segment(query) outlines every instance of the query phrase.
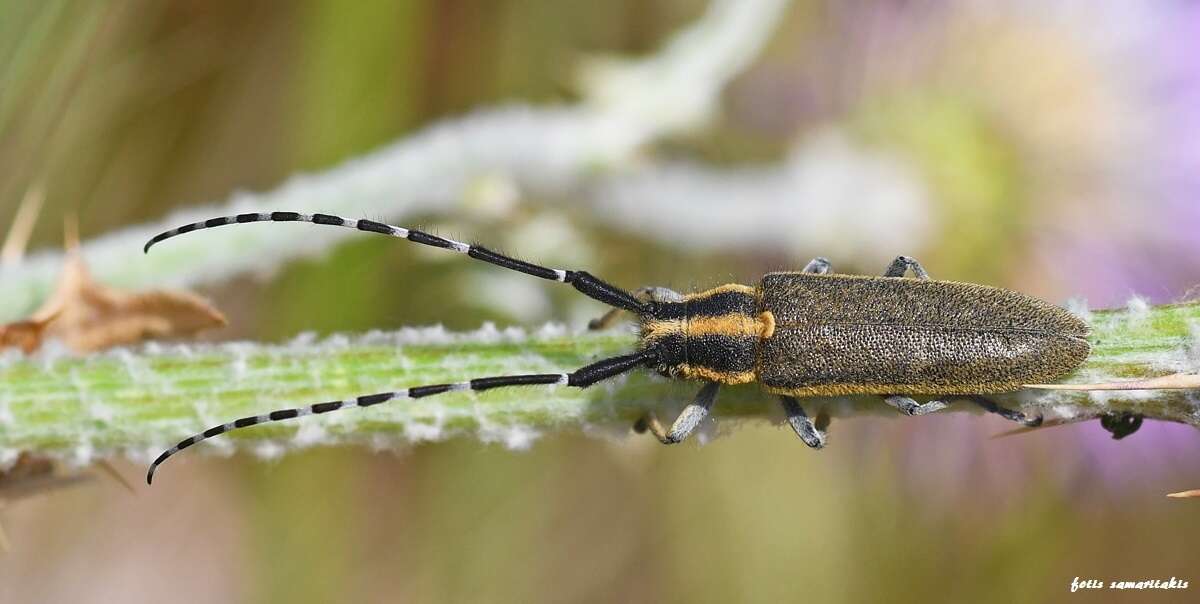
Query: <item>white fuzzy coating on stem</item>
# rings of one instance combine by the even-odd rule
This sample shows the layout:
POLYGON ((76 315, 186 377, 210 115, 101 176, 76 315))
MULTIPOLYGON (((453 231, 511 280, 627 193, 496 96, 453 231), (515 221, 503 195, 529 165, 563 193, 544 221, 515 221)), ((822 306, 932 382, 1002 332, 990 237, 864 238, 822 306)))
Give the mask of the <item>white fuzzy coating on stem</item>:
POLYGON ((1149 314, 1150 304, 1145 298, 1138 296, 1131 297, 1126 305, 1128 316, 1130 321, 1141 321, 1146 319, 1149 314))

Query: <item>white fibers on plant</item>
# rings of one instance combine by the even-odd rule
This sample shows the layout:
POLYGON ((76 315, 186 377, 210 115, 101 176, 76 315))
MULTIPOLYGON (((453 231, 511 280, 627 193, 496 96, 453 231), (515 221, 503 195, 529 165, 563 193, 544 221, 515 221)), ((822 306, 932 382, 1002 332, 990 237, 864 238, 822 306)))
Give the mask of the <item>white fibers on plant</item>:
POLYGON ((537 439, 541 437, 542 433, 528 425, 519 423, 505 424, 486 421, 486 416, 481 416, 477 434, 480 441, 486 443, 499 443, 511 450, 528 450, 537 439))
POLYGON ((1150 308, 1149 302, 1145 298, 1135 295, 1127 302, 1126 306, 1128 319, 1130 323, 1135 325, 1143 321, 1149 316, 1150 308))
POLYGON ((86 406, 86 410, 88 417, 94 420, 105 423, 111 423, 116 416, 116 410, 111 406, 99 401, 91 401, 86 406))
POLYGON ((1086 298, 1069 298, 1064 305, 1067 310, 1085 322, 1091 325, 1093 317, 1086 298))
POLYGON ((1200 373, 1200 321, 1190 321, 1188 325, 1189 333, 1189 337, 1185 347, 1185 354, 1188 364, 1187 371, 1191 373, 1200 373))
POLYGON ((277 459, 283 456, 288 450, 288 448, 273 440, 267 440, 254 443, 252 450, 255 457, 264 460, 268 460, 277 459))
POLYGON ((445 432, 444 427, 441 422, 436 420, 431 422, 418 419, 411 419, 402 423, 402 429, 405 440, 412 442, 435 442, 445 439, 445 432))
POLYGON ((330 439, 330 436, 323 425, 318 421, 308 419, 299 423, 299 427, 291 440, 291 444, 298 448, 305 448, 324 443, 330 439))
POLYGON ((96 458, 96 450, 90 442, 83 441, 76 444, 71 449, 65 460, 68 465, 73 468, 80 468, 89 465, 96 458))
POLYGON ((6 447, 7 448, 0 448, 0 472, 6 471, 12 468, 20 457, 20 450, 6 447))

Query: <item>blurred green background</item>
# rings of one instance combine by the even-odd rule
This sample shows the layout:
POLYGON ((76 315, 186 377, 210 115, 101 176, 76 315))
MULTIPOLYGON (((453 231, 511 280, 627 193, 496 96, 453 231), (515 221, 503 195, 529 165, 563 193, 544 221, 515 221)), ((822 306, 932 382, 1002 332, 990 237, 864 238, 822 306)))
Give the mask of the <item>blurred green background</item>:
MULTIPOLYGON (((130 494, 107 482, 13 503, 0 513, 13 548, 0 561, 0 599, 6 602, 91 601, 301 602, 582 601, 1050 602, 1065 599, 1073 578, 1197 580, 1200 507, 1162 494, 1200 485, 1200 446, 1190 428, 1154 425, 1118 444, 1094 425, 1069 426, 1008 439, 987 439, 1009 427, 998 419, 956 414, 905 421, 873 417, 836 423, 827 450, 810 452, 784 427, 750 423, 706 444, 663 448, 649 439, 551 433, 522 453, 466 439, 418 446, 399 455, 321 448, 270 462, 197 456, 176 468, 175 480, 130 494)), ((935 276, 1007 286, 1057 301, 1083 296, 1095 307, 1123 304, 1135 292, 1160 303, 1177 299, 1200 280, 1200 148, 1200 10, 1172 2, 933 3, 800 1, 786 8, 762 53, 725 89, 714 118, 641 149, 639 171, 685 162, 718 172, 804 161, 820 183, 823 163, 795 149, 831 130, 856 152, 885 155, 920 192, 911 208, 927 226, 840 250, 832 259, 840 272, 877 273, 897 253, 918 256, 935 276)), ((84 240, 185 207, 227 198, 237 190, 268 190, 295 173, 328 168, 441 120, 502 103, 574 104, 580 60, 595 53, 647 54, 705 12, 699 0, 591 2, 526 1, 292 2, 28 2, 0 1, 0 224, 10 223, 26 190, 40 183, 47 196, 30 248, 58 247, 63 217, 77 214, 84 240)), ((201 290, 231 317, 231 326, 207 338, 277 341, 305 331, 328 333, 439 323, 453 329, 563 321, 578 325, 602 308, 537 283, 532 310, 515 310, 488 289, 491 270, 422 253, 384 238, 361 237, 263 279, 246 276, 201 290)), ((407 221, 532 257, 534 248, 520 236, 548 220, 569 234, 590 271, 630 288, 654 282, 695 289, 801 265, 847 234, 831 228, 788 246, 688 247, 604 220, 606 198, 598 193, 586 207, 557 198, 525 199, 474 216, 470 204, 407 221)), ((889 227, 844 197, 827 203, 839 229, 889 227)), ((667 224, 682 217, 648 202, 639 220, 667 224)), ((1186 600, 1199 586, 1186 591, 1132 595, 1186 600)), ((763 225, 741 222, 711 228, 753 231, 763 225)), ((1088 599, 1122 599, 1131 595, 1101 590, 1088 599)), ((122 472, 136 477, 141 466, 120 462, 122 472)), ((717 199, 734 209, 751 199, 717 199)))

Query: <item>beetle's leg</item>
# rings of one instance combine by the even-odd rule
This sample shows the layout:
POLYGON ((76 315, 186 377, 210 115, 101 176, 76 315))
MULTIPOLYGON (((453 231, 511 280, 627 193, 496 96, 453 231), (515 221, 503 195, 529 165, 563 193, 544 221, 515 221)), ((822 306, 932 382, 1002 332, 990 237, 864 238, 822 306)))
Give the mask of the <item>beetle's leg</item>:
MULTIPOLYGON (((817 449, 823 448, 826 443, 826 434, 817 427, 813 420, 808 417, 799 401, 793 396, 780 395, 779 398, 785 411, 788 422, 796 433, 805 444, 812 448, 817 449)), ((822 416, 827 424, 828 416, 822 416)))
POLYGON ((809 262, 802 270, 803 273, 816 274, 828 274, 832 269, 830 261, 824 257, 816 257, 809 262))
POLYGON ((640 433, 648 430, 653 434, 664 444, 675 444, 687 438, 700 424, 708 415, 715 401, 720 385, 714 381, 704 385, 698 393, 695 399, 681 412, 668 431, 664 428, 653 411, 648 412, 634 424, 634 430, 640 433))
POLYGON ((817 415, 814 421, 814 424, 817 430, 823 433, 827 433, 831 422, 831 416, 823 408, 817 415))
MULTIPOLYGON (((636 298, 644 301, 667 302, 678 302, 683 300, 683 295, 668 288, 655 286, 645 286, 633 292, 636 298)), ((600 330, 609 328, 613 325, 624 311, 619 308, 613 308, 600 317, 592 320, 588 324, 588 330, 600 330)))
POLYGON ((988 412, 996 414, 1008 420, 1023 424, 1028 427, 1036 427, 1041 425, 1043 421, 1043 416, 1030 416, 1018 411, 1006 408, 999 405, 990 399, 983 396, 975 395, 967 398, 988 412))
POLYGON ((610 328, 617 320, 624 310, 613 308, 600 317, 590 320, 588 324, 588 330, 593 331, 601 330, 610 328))
POLYGON ((920 404, 908 397, 896 395, 882 397, 886 403, 896 408, 901 412, 910 416, 919 416, 928 414, 939 411, 948 407, 947 403, 935 400, 920 404))
POLYGON ((1141 426, 1143 422, 1143 415, 1124 411, 1120 412, 1113 412, 1107 413, 1101 416, 1100 421, 1103 428, 1111 434, 1114 440, 1119 440, 1128 436, 1136 432, 1141 426))
POLYGON ((915 277, 920 280, 929 280, 930 277, 921 264, 913 258, 906 256, 898 256, 888 267, 883 276, 886 277, 904 277, 909 269, 911 269, 915 277))

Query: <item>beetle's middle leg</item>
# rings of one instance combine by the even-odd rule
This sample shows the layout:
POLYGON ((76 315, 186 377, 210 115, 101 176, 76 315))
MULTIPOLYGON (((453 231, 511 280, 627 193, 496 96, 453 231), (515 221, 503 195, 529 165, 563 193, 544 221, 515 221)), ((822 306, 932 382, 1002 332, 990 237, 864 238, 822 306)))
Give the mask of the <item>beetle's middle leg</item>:
MULTIPOLYGON (((644 286, 633 292, 636 298, 643 301, 668 302, 679 302, 683 300, 683 295, 666 287, 652 286, 644 286)), ((588 324, 588 330, 599 330, 606 329, 612 326, 624 311, 619 308, 613 308, 600 317, 592 320, 588 324)))
POLYGON ((653 411, 648 412, 634 424, 634 430, 640 434, 648 429, 653 434, 664 444, 675 444, 687 438, 700 424, 708 415, 716 399, 720 384, 715 382, 711 382, 704 385, 693 400, 678 416, 669 429, 665 429, 653 411))
MULTIPOLYGON (((883 396, 885 402, 907 415, 912 416, 924 415, 945 409, 949 405, 941 401, 930 401, 921 405, 909 397, 897 395, 883 396)), ((916 259, 906 256, 897 256, 885 271, 883 276, 891 278, 903 278, 910 269, 918 280, 930 280, 930 276, 920 263, 916 259)))
POLYGON ((906 415, 911 416, 918 416, 930 414, 944 409, 950 406, 946 403, 938 400, 931 401, 921 404, 909 397, 898 395, 892 395, 883 397, 885 403, 894 407, 906 415))

